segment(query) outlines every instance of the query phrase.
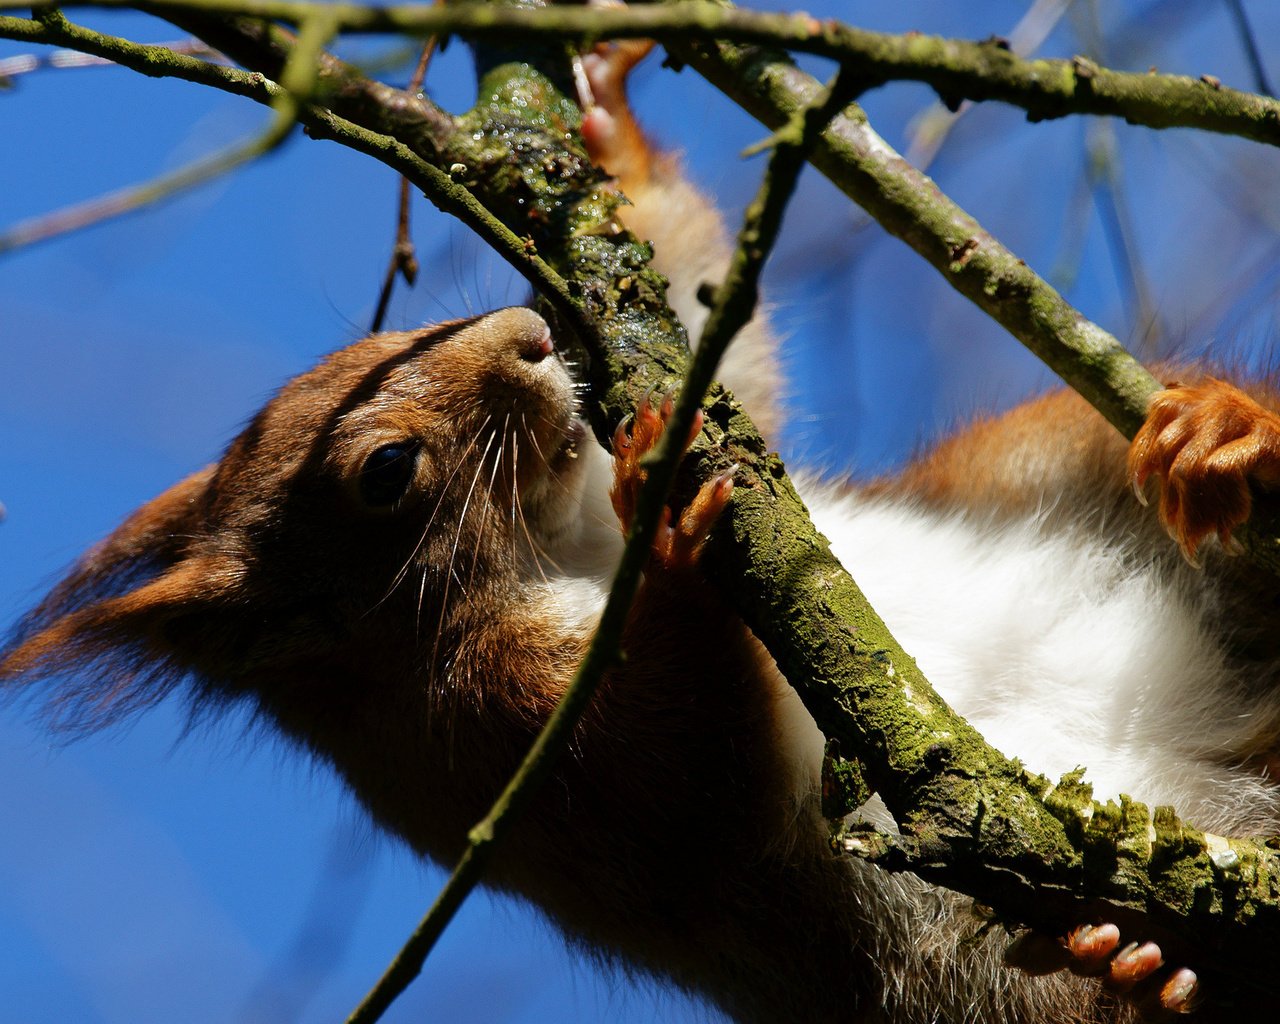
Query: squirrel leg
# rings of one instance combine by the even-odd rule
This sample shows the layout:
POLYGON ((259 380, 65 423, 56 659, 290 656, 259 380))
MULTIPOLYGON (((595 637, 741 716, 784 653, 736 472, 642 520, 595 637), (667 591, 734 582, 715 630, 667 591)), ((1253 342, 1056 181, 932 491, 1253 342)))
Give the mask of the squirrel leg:
MULTIPOLYGON (((718 284, 726 273, 733 250, 732 240, 716 207, 686 176, 677 155, 663 151, 647 138, 627 100, 627 77, 654 45, 648 40, 624 40, 597 46, 579 59, 577 77, 583 114, 581 134, 592 161, 610 175, 629 203, 616 211, 618 220, 640 239, 653 244, 653 267, 669 279, 667 299, 694 341, 700 336, 709 311, 697 295, 704 284, 718 284)), ((785 373, 778 357, 778 343, 760 312, 740 332, 721 364, 718 377, 735 393, 766 438, 779 433, 785 417, 781 397, 786 392, 785 373)), ((590 0, 594 6, 625 7, 619 0, 590 0)))
POLYGON ((1252 504, 1251 486, 1273 488, 1280 485, 1280 418, 1230 383, 1210 378, 1193 385, 1174 384, 1152 397, 1146 421, 1134 439, 1128 455, 1128 474, 1136 493, 1145 504, 1144 486, 1152 476, 1160 478, 1159 515, 1162 523, 1193 565, 1202 540, 1215 534, 1230 553, 1238 549, 1231 532, 1249 517, 1252 504))
MULTIPOLYGON (((646 57, 654 45, 651 40, 628 39, 599 44, 581 57, 576 68, 580 106, 583 110, 582 135, 592 161, 623 181, 624 190, 631 181, 649 179, 654 152, 632 112, 626 93, 626 80, 632 69, 646 57)), ((624 7, 620 0, 591 0, 589 7, 624 7)))

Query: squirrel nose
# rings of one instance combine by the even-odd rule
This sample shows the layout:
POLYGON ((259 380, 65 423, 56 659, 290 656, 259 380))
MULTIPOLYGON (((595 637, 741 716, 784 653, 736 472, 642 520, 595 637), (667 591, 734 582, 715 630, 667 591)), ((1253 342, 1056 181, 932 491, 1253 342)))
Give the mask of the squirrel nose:
POLYGON ((528 339, 520 353, 520 358, 533 363, 538 363, 553 353, 555 348, 550 329, 544 325, 540 335, 528 339))
POLYGON ((544 319, 534 311, 526 307, 507 307, 482 316, 467 330, 468 344, 482 346, 499 363, 514 360, 522 363, 539 364, 555 351, 550 329, 544 319))

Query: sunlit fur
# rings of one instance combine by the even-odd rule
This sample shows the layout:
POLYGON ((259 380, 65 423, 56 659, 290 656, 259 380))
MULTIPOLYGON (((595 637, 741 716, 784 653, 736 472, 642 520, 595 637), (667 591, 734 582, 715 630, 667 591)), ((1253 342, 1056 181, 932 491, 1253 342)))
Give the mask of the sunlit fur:
MULTIPOLYGON (((206 706, 248 701, 264 721, 343 777, 377 823, 423 855, 448 861, 505 781, 572 676, 598 615, 621 541, 608 496, 612 462, 575 417, 577 390, 532 311, 513 309, 417 331, 374 336, 340 351, 284 387, 218 461, 145 505, 77 564, 0 651, 0 676, 16 689, 41 681, 56 722, 94 728, 183 688, 206 706), (390 507, 366 506, 359 474, 372 451, 412 441, 417 461, 403 496, 390 507)), ((822 738, 765 653, 696 570, 648 573, 624 637, 625 661, 608 676, 562 764, 492 869, 490 883, 532 899, 574 940, 609 959, 700 994, 743 1021, 1074 1022, 1127 1016, 1094 982, 1065 976, 1032 979, 1001 965, 1006 938, 964 899, 833 855, 815 803, 822 738)), ((1280 815, 1271 778, 1280 744, 1271 584, 1210 550, 1196 571, 1129 492, 1124 446, 1079 399, 1057 394, 965 430, 894 477, 859 487, 807 486, 817 520, 903 643, 945 695, 1006 752, 1050 773, 1086 764, 1102 795, 1175 802, 1198 825, 1231 833, 1275 831, 1280 815)), ((712 207, 625 122, 614 137, 596 125, 594 146, 621 150, 615 170, 637 207, 623 215, 648 237, 688 322, 701 316, 692 291, 724 265, 728 245, 712 207)), ((768 423, 779 420, 780 375, 767 324, 754 323, 724 373, 768 423)))

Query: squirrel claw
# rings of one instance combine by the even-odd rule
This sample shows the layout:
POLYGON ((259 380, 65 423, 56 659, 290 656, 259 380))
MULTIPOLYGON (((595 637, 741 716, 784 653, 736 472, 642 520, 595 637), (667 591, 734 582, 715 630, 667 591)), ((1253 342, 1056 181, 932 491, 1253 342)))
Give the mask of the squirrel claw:
POLYGON ((702 548, 714 525, 730 500, 734 489, 733 477, 739 467, 735 463, 731 468, 702 484, 698 492, 679 517, 679 528, 671 533, 671 546, 663 563, 668 567, 689 567, 695 564, 702 548))
POLYGON ((1159 996, 1160 1005, 1164 1009, 1173 1013, 1184 1014, 1193 1012, 1196 1006, 1198 991, 1198 979, 1194 971, 1187 968, 1180 968, 1172 973, 1161 988, 1159 996))
POLYGON ((1075 929, 1067 936, 1067 950, 1073 961, 1072 969, 1081 974, 1090 975, 1106 972, 1109 963, 1119 944, 1120 934, 1119 929, 1113 924, 1089 925, 1085 924, 1075 929))
POLYGON ((613 435, 612 442, 612 449, 615 455, 631 447, 630 431, 633 418, 633 414, 627 414, 619 423, 613 435))
POLYGON ((696 565, 702 547, 723 510, 728 505, 734 488, 733 475, 737 468, 736 464, 732 469, 705 482, 693 499, 680 514, 673 526, 673 511, 667 507, 653 546, 654 557, 665 569, 684 569, 696 565))
POLYGON ((1153 942, 1141 943, 1133 942, 1116 954, 1111 960, 1107 978, 1109 985, 1119 991, 1125 991, 1152 975, 1164 962, 1159 947, 1153 942))
POLYGON ((1049 974, 1065 968, 1078 975, 1099 978, 1103 987, 1136 1007, 1144 1019, 1162 1019, 1171 1013, 1184 1014, 1194 1011, 1198 999, 1199 983, 1195 971, 1181 967, 1162 976, 1163 957, 1158 944, 1134 942, 1120 948, 1120 932, 1115 924, 1105 924, 1077 926, 1062 942, 1035 931, 1020 933, 1006 953, 1006 962, 1033 975, 1049 974))
MULTIPOLYGON (((630 528, 639 491, 648 475, 641 461, 658 443, 675 408, 674 397, 665 392, 655 404, 654 393, 650 391, 640 400, 627 432, 627 419, 620 424, 614 435, 614 482, 610 492, 611 501, 625 533, 630 528)), ((687 568, 695 565, 712 528, 732 497, 735 465, 701 485, 695 497, 677 514, 667 507, 653 542, 651 554, 654 561, 665 568, 687 568)), ((698 409, 684 444, 686 452, 700 432, 705 417, 698 409)))

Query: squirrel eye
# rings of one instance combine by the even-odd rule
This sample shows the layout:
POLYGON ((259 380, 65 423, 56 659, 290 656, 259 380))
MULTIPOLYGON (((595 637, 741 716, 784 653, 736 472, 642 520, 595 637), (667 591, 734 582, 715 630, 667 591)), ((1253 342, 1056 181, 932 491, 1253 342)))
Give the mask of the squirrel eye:
POLYGON ((418 446, 412 442, 400 442, 382 446, 371 453, 366 459, 360 471, 358 484, 361 497, 366 504, 373 507, 384 507, 393 505, 403 496, 413 476, 417 460, 418 446))

